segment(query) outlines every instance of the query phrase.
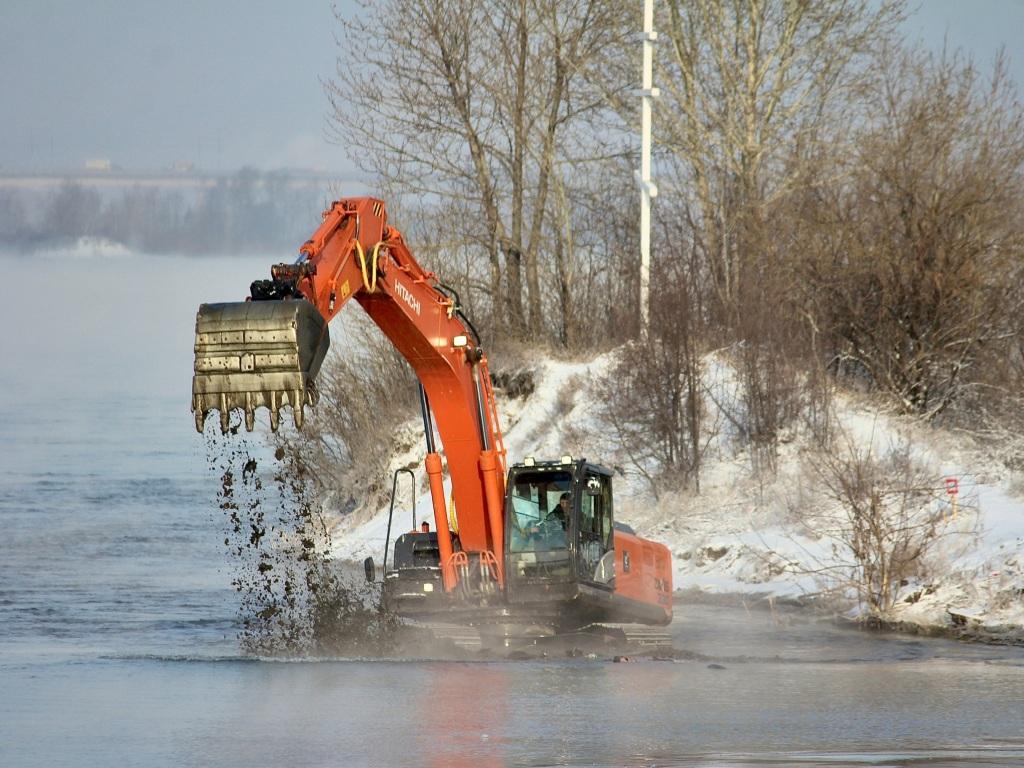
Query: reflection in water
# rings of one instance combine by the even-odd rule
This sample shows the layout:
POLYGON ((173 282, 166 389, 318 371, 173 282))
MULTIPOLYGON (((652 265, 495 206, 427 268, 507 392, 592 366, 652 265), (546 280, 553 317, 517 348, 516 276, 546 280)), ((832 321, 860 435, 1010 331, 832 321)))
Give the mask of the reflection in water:
POLYGON ((85 664, 6 667, 4 693, 0 697, 0 756, 4 765, 28 766, 137 764, 151 766, 210 765, 243 768, 254 766, 619 766, 1024 766, 1021 668, 974 662, 769 663, 723 664, 724 670, 708 669, 706 662, 619 664, 577 661, 466 663, 436 662, 170 662, 155 660, 111 660, 85 664), (53 723, 60 723, 62 738, 53 739, 53 723))
POLYGON ((507 732, 509 680, 515 673, 515 665, 439 663, 427 665, 424 685, 409 704, 410 719, 420 727, 415 727, 415 749, 421 757, 420 764, 437 768, 477 768, 499 764, 514 748, 515 735, 507 732))

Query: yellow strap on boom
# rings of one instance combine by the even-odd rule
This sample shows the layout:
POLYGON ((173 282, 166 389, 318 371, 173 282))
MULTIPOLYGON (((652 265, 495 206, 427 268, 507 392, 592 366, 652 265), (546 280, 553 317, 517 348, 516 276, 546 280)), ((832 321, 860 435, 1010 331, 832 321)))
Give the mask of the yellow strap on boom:
POLYGON ((449 526, 452 531, 457 534, 459 531, 457 518, 455 512, 454 494, 450 494, 448 509, 449 526))
POLYGON ((380 243, 375 246, 372 255, 372 264, 368 267, 366 256, 365 252, 359 240, 354 240, 354 249, 359 262, 364 287, 368 292, 372 293, 376 291, 377 271, 377 259, 380 243))

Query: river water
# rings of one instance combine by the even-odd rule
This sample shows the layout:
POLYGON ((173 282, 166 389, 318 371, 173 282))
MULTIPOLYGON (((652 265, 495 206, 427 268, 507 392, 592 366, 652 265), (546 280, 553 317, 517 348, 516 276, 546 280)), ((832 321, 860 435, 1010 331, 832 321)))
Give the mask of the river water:
POLYGON ((275 661, 247 657, 239 648, 231 565, 222 542, 225 522, 216 502, 218 482, 188 411, 192 326, 198 302, 243 296, 249 279, 263 275, 268 259, 84 258, 0 259, 10 289, 0 309, 0 467, 0 765, 7 766, 736 766, 1024 766, 1024 650, 845 630, 799 614, 684 604, 670 632, 688 660, 614 663, 608 658, 453 662, 418 658, 275 661))

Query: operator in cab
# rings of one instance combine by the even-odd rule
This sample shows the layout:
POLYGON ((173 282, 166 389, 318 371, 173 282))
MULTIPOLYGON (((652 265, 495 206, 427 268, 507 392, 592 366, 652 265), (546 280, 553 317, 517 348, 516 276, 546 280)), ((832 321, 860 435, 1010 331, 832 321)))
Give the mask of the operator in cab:
POLYGON ((545 524, 549 521, 553 524, 557 523, 563 531, 568 530, 568 524, 571 508, 571 497, 570 493, 566 492, 561 494, 558 504, 554 509, 550 511, 545 519, 545 524))
POLYGON ((566 546, 566 533, 569 527, 569 517, 572 507, 572 495, 566 492, 558 498, 558 502, 539 520, 536 516, 533 523, 519 528, 524 538, 522 544, 523 549, 537 550, 562 549, 566 546))
POLYGON ((536 530, 541 543, 545 549, 561 549, 567 547, 567 537, 571 508, 571 496, 570 492, 563 492, 560 497, 558 502, 547 514, 536 530))

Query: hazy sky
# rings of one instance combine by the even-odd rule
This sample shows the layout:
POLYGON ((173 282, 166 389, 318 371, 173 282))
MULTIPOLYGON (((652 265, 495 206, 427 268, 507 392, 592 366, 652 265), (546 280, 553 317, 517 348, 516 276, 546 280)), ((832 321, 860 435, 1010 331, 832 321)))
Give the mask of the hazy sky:
MULTIPOLYGON (((184 160, 205 168, 321 166, 334 170, 347 166, 344 151, 323 141, 326 102, 318 78, 332 76, 338 51, 333 35, 337 26, 330 0, 168 0, 0 0, 0 168, 50 167, 79 168, 86 158, 102 157, 128 168, 159 168, 184 160)), ((345 1, 338 6, 347 10, 352 3, 345 1)))
MULTIPOLYGON (((246 164, 266 169, 284 166, 318 167, 341 173, 350 168, 343 149, 324 140, 324 118, 327 108, 319 79, 332 76, 339 51, 333 38, 337 25, 330 0, 0 0, 0 170, 81 168, 86 158, 106 158, 126 168, 157 169, 181 160, 205 169, 232 169, 246 164)), ((989 65, 998 46, 1006 46, 1018 85, 1024 82, 1024 0, 924 0, 906 25, 907 33, 939 48, 946 36, 951 46, 967 48, 982 65, 989 65)), ((338 7, 347 13, 356 5, 350 0, 338 0, 338 7)))

